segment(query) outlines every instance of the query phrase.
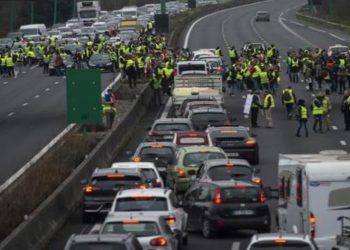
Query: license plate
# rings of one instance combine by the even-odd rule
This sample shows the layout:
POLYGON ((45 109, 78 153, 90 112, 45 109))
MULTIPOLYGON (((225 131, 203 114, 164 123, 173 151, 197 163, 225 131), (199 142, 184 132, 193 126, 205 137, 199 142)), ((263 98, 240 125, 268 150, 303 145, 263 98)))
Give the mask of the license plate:
POLYGON ((250 210, 236 210, 238 211, 233 211, 233 215, 253 215, 254 213, 254 211, 250 210))
POLYGON ((238 157, 239 155, 239 153, 228 153, 226 154, 230 157, 238 157))
POLYGON ((157 171, 164 172, 166 171, 166 168, 164 167, 158 167, 157 169, 159 170, 157 171))
POLYGON ((173 139, 173 136, 169 135, 171 136, 165 136, 162 138, 167 139, 173 139))

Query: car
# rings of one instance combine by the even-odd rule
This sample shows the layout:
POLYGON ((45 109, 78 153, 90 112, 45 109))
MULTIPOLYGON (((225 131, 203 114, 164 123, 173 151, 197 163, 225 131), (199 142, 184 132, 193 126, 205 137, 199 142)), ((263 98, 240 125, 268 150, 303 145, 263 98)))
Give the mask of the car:
POLYGON ((198 131, 205 131, 208 127, 213 126, 227 126, 232 124, 233 119, 229 117, 229 115, 225 109, 221 108, 198 108, 200 109, 195 109, 190 111, 188 118, 192 123, 195 130, 198 131))
MULTIPOLYGON (((173 232, 170 228, 166 221, 162 216, 158 215, 146 215, 140 214, 130 213, 123 216, 110 216, 106 218, 106 219, 100 228, 99 235, 110 234, 121 234, 130 233, 136 236, 141 245, 144 250, 153 249, 171 250, 175 250, 179 249, 178 231, 173 232)), ((93 228, 92 231, 97 230, 93 228)))
POLYGON ((211 146, 210 142, 208 138, 208 134, 206 132, 198 131, 183 131, 179 132, 176 132, 173 141, 177 148, 183 147, 194 146, 211 146))
POLYGON ((66 244, 64 250, 88 250, 86 249, 93 250, 109 249, 124 250, 143 250, 143 249, 140 243, 137 239, 133 234, 105 234, 101 235, 93 234, 88 234, 80 235, 72 234, 66 244))
POLYGON ((117 193, 110 211, 107 218, 116 217, 128 216, 132 213, 141 213, 144 217, 153 216, 164 216, 172 231, 179 231, 181 236, 180 243, 185 245, 188 243, 187 224, 188 216, 186 212, 180 207, 180 203, 172 190, 159 188, 155 188, 151 189, 135 189, 123 190, 117 193))
POLYGON ((96 31, 94 27, 82 27, 79 36, 86 36, 91 38, 92 39, 94 38, 95 34, 96 31))
POLYGON ((183 194, 189 187, 191 183, 192 177, 195 177, 199 168, 205 160, 212 159, 227 159, 227 157, 223 150, 217 147, 203 146, 193 146, 187 147, 180 148, 176 154, 177 161, 176 164, 169 168, 168 169, 168 177, 167 182, 168 186, 174 190, 176 194, 183 194))
POLYGON ((52 31, 48 31, 48 36, 50 37, 54 37, 58 40, 61 40, 62 38, 61 32, 58 30, 50 30, 52 31))
POLYGON ((210 181, 233 180, 238 180, 251 181, 262 186, 262 182, 260 178, 256 176, 260 171, 258 169, 251 167, 249 163, 245 160, 241 159, 218 159, 214 160, 208 160, 204 161, 202 165, 198 169, 197 174, 193 182, 202 181, 210 181))
POLYGON ((110 56, 110 55, 103 53, 101 54, 96 54, 92 55, 88 61, 88 67, 91 69, 97 68, 104 72, 114 72, 115 68, 114 69, 114 64, 110 56))
POLYGON ((315 243, 310 237, 309 235, 297 234, 288 234, 281 232, 276 233, 258 234, 253 235, 247 249, 248 250, 274 249, 296 249, 315 250, 319 250, 315 243))
POLYGON ((246 52, 250 51, 254 49, 260 51, 265 51, 266 49, 265 44, 263 43, 256 42, 250 43, 252 42, 248 42, 246 43, 245 43, 242 49, 245 53, 246 52))
POLYGON ((259 164, 259 145, 255 137, 256 135, 250 133, 249 127, 239 126, 230 126, 228 127, 210 127, 205 131, 209 134, 209 139, 212 145, 222 148, 225 151, 229 158, 237 158, 244 159, 248 160, 251 164, 259 164))
POLYGON ((222 107, 218 102, 217 100, 214 100, 210 101, 197 101, 187 102, 187 105, 183 114, 183 118, 188 118, 188 116, 191 110, 201 108, 220 108, 222 107))
MULTIPOLYGON (((164 182, 165 183, 167 175, 167 170, 168 166, 173 164, 176 160, 175 155, 176 149, 176 145, 171 142, 144 142, 139 144, 131 160, 139 159, 136 161, 148 162, 152 162, 154 163, 164 182)), ((132 152, 127 152, 128 156, 132 156, 132 152)))
POLYGON ((327 54, 330 57, 339 55, 347 57, 349 56, 349 47, 344 45, 338 44, 331 46, 328 47, 327 54))
POLYGON ((21 32, 11 32, 7 34, 6 38, 9 38, 13 40, 14 42, 22 40, 23 33, 21 32))
MULTIPOLYGON (((67 69, 74 69, 75 67, 75 63, 73 57, 69 55, 65 55, 63 56, 62 57, 64 66, 62 70, 63 70, 63 73, 65 73, 67 69)), ((55 56, 54 56, 49 63, 49 76, 52 76, 57 75, 57 71, 55 67, 55 56)))
POLYGON ((107 168, 101 169, 97 168, 93 173, 89 181, 83 180, 81 184, 86 184, 83 189, 84 190, 83 197, 83 209, 82 216, 83 222, 89 222, 93 220, 98 215, 104 215, 109 212, 113 202, 114 198, 118 191, 122 189, 133 188, 147 188, 148 186, 147 179, 145 175, 138 170, 132 169, 119 169, 107 168))
POLYGON ((265 202, 266 198, 261 187, 251 182, 233 180, 225 181, 199 182, 190 187, 184 196, 183 205, 184 209, 189 214, 188 225, 189 229, 201 231, 204 238, 213 238, 217 232, 226 230, 241 229, 255 229, 259 232, 270 232, 270 213, 268 205, 265 202))
POLYGON ((179 118, 162 118, 155 120, 146 138, 146 141, 167 141, 172 142, 174 137, 175 132, 180 131, 192 131, 194 130, 191 122, 189 119, 179 118))
POLYGON ((192 52, 191 59, 194 60, 198 60, 199 58, 200 57, 205 55, 206 56, 214 56, 215 54, 215 49, 213 48, 211 49, 200 49, 192 52))
POLYGON ((213 97, 194 96, 193 96, 188 96, 190 97, 186 97, 179 108, 176 112, 176 116, 179 117, 183 117, 187 107, 189 103, 193 102, 204 101, 216 101, 217 103, 217 100, 213 97))
POLYGON ((141 171, 146 177, 150 187, 159 187, 164 188, 164 184, 162 178, 155 165, 153 162, 117 162, 112 164, 111 168, 120 169, 137 169, 141 171))
POLYGON ((13 39, 9 38, 0 38, 0 50, 6 50, 4 49, 10 50, 12 47, 14 43, 13 39))
POLYGON ((62 38, 66 38, 71 37, 73 36, 73 32, 71 28, 69 27, 58 27, 60 28, 56 28, 60 31, 60 36, 61 34, 62 38))
POLYGON ((200 55, 199 58, 199 60, 203 60, 207 62, 209 68, 209 72, 212 74, 224 75, 225 73, 225 66, 220 56, 216 56, 200 55))
POLYGON ((257 11, 256 14, 255 18, 255 22, 261 21, 265 21, 269 22, 270 20, 270 14, 266 11, 257 11))

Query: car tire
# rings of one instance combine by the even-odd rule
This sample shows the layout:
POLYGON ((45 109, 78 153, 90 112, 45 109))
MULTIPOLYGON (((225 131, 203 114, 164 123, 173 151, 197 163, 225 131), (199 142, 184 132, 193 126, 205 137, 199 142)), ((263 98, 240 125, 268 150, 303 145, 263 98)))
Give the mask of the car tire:
POLYGON ((202 234, 204 238, 208 238, 208 239, 213 237, 214 235, 213 227, 212 226, 209 220, 205 218, 204 217, 202 224, 202 234))
POLYGON ((186 246, 188 245, 188 235, 184 235, 186 236, 183 236, 182 241, 183 245, 186 246))

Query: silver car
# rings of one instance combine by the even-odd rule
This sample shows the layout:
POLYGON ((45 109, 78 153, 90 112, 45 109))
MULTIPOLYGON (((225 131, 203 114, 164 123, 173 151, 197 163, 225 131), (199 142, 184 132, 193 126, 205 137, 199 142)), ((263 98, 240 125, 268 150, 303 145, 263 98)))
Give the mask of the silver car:
POLYGON ((270 14, 266 11, 257 11, 256 13, 255 20, 256 22, 261 21, 265 21, 269 22, 270 20, 270 14))

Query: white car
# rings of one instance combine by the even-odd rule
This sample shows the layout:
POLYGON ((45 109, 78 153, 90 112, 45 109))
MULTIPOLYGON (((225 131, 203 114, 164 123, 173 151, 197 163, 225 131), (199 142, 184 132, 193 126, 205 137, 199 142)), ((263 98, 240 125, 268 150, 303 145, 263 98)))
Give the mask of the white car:
POLYGON ((192 52, 192 58, 190 59, 194 60, 198 60, 200 56, 214 56, 215 54, 215 49, 200 49, 192 52))
POLYGON ((131 189, 118 192, 115 198, 110 211, 107 217, 116 217, 129 216, 131 212, 141 212, 145 216, 166 216, 167 223, 174 232, 178 230, 181 234, 181 244, 187 245, 188 240, 187 227, 188 215, 180 206, 175 194, 171 189, 155 188, 153 189, 131 189))
POLYGON ((147 178, 150 181, 151 187, 157 187, 164 188, 164 183, 154 163, 152 162, 119 162, 117 163, 113 163, 111 167, 111 168, 122 169, 137 169, 141 171, 147 178))
POLYGON ((349 55, 349 47, 344 45, 339 44, 335 44, 337 45, 329 46, 327 53, 328 56, 330 57, 334 55, 335 54, 337 54, 347 56, 349 55))
MULTIPOLYGON (((132 213, 127 215, 121 216, 108 216, 100 228, 99 234, 122 234, 131 233, 135 235, 140 243, 144 250, 175 250, 179 249, 178 244, 179 232, 172 232, 170 228, 167 224, 164 217, 157 215, 148 215, 132 213)), ((96 233, 98 229, 99 225, 96 225, 91 231, 90 233, 96 233)))

